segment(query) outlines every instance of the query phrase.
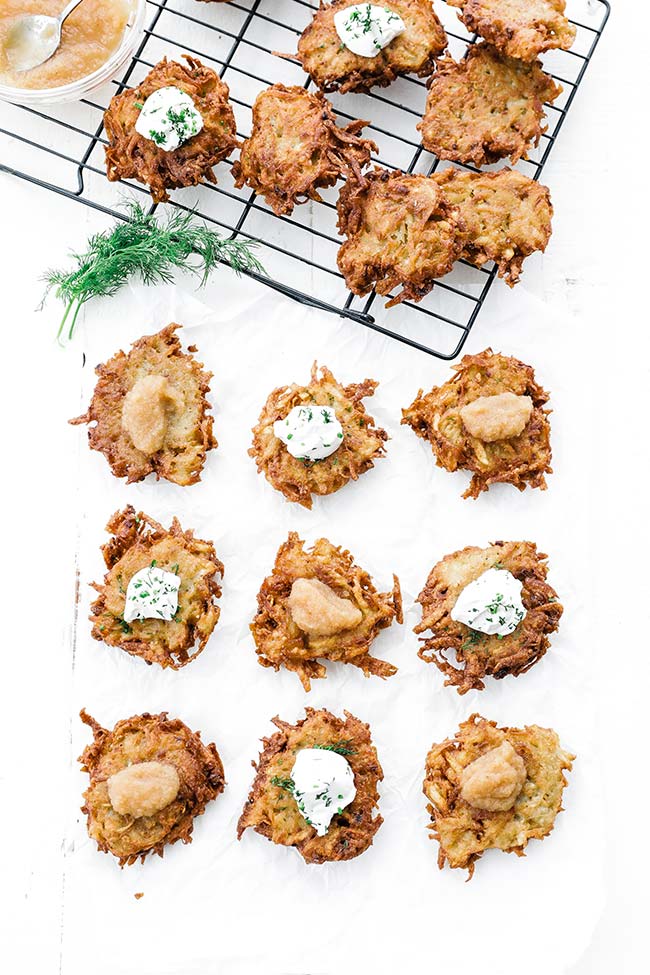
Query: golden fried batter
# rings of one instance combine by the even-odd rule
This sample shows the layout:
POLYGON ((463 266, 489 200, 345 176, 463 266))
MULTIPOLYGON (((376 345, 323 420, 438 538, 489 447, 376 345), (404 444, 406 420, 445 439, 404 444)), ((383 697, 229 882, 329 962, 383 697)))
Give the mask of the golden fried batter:
POLYGON ((119 859, 120 866, 133 863, 153 852, 163 857, 164 847, 177 841, 190 842, 194 819, 203 813, 207 804, 223 791, 225 783, 223 766, 214 744, 204 745, 198 732, 193 732, 179 719, 169 719, 166 712, 156 715, 146 713, 120 721, 109 732, 82 709, 80 716, 83 722, 91 727, 94 739, 79 758, 83 771, 89 773, 90 783, 85 793, 83 811, 87 816, 88 833, 102 852, 109 852, 119 859), (164 791, 155 790, 163 772, 162 779, 172 785, 164 791), (138 779, 128 787, 122 779, 127 776, 138 779), (127 811, 117 812, 114 803, 121 809, 127 811))
MULTIPOLYGON (((564 787, 568 784, 564 772, 570 770, 575 756, 562 749, 556 732, 535 725, 518 728, 498 728, 496 723, 475 714, 461 724, 455 738, 433 745, 427 756, 423 791, 430 804, 426 807, 432 818, 431 837, 439 841, 438 865, 442 869, 447 861, 452 868, 466 868, 472 878, 475 863, 487 849, 496 848, 522 856, 529 839, 543 839, 551 832, 560 811, 564 787), (515 764, 525 766, 525 774, 514 783, 515 803, 507 808, 488 810, 467 801, 463 784, 465 770, 473 763, 487 759, 498 749, 503 754, 513 756, 515 764)), ((490 784, 484 780, 482 791, 490 790, 490 784)))
POLYGON ((470 32, 477 33, 508 56, 526 61, 533 61, 542 52, 557 48, 568 50, 575 40, 576 29, 564 15, 566 0, 446 0, 451 5, 462 9, 458 15, 470 32))
POLYGON ((102 548, 107 570, 103 584, 92 584, 99 595, 91 607, 92 636, 97 640, 122 649, 151 663, 177 670, 196 658, 205 646, 218 621, 220 612, 215 600, 222 596, 217 576, 223 576, 223 565, 217 558, 213 543, 194 537, 192 531, 184 531, 175 517, 168 531, 155 521, 129 505, 113 515, 106 527, 113 537, 102 548), (126 594, 131 576, 151 564, 181 577, 177 612, 171 620, 137 619, 127 624, 123 617, 126 594))
POLYGON ((295 847, 307 863, 348 860, 358 856, 371 846, 375 835, 383 821, 381 815, 375 813, 378 800, 378 784, 383 778, 383 772, 370 737, 369 727, 345 710, 345 721, 324 710, 316 710, 306 707, 306 718, 291 726, 276 716, 272 721, 280 730, 264 740, 258 763, 252 762, 257 771, 248 799, 238 823, 238 839, 250 827, 276 844, 295 847), (297 752, 304 748, 319 747, 340 749, 353 770, 356 794, 353 802, 333 818, 326 834, 318 837, 314 828, 305 822, 291 793, 291 773, 297 752))
POLYGON ((544 116, 544 101, 552 102, 563 90, 542 69, 540 62, 526 63, 503 55, 488 43, 471 45, 460 64, 447 56, 437 62, 435 74, 430 81, 425 114, 418 126, 424 147, 441 158, 471 164, 477 167, 493 163, 507 156, 515 163, 533 146, 537 146, 545 128, 540 124, 544 116))
POLYGON ((252 135, 242 144, 240 160, 234 163, 232 170, 236 186, 241 187, 245 183, 261 195, 277 214, 290 214, 295 204, 310 199, 321 201, 318 188, 333 186, 341 174, 351 172, 360 177, 362 168, 369 163, 371 152, 378 148, 371 140, 359 138, 360 131, 368 122, 356 120, 338 128, 333 108, 321 92, 312 93, 300 86, 287 87, 277 83, 259 94, 254 102, 252 135))
POLYGON ((359 181, 350 177, 341 191, 338 203, 338 225, 340 233, 348 238, 339 249, 337 263, 348 287, 357 295, 365 295, 374 288, 379 295, 387 295, 393 288, 401 286, 402 290, 387 303, 387 308, 408 299, 419 301, 432 290, 436 279, 450 271, 463 246, 458 208, 449 202, 432 178, 376 168, 359 181))
POLYGON ((431 570, 425 586, 417 600, 422 608, 422 620, 414 629, 415 634, 427 633, 418 652, 421 659, 435 664, 446 677, 445 685, 456 686, 459 694, 485 687, 482 677, 491 676, 500 679, 508 675, 517 676, 529 670, 545 653, 549 646, 549 635, 557 630, 563 610, 555 591, 546 581, 548 570, 545 554, 539 553, 533 542, 498 542, 485 549, 472 546, 446 556, 431 570), (507 570, 522 583, 522 601, 527 613, 513 632, 505 636, 487 635, 452 619, 451 613, 462 590, 486 571, 495 567, 507 570), (455 655, 456 666, 448 660, 447 654, 455 655))
POLYGON ((133 178, 149 186, 154 201, 158 203, 170 199, 167 190, 196 185, 205 180, 217 183, 212 167, 227 157, 238 144, 234 114, 228 100, 230 90, 214 71, 186 54, 186 65, 163 58, 137 87, 125 91, 113 97, 104 116, 104 123, 109 143, 106 149, 107 176, 110 181, 133 178), (203 129, 173 151, 166 151, 136 131, 135 127, 142 105, 154 91, 169 86, 175 87, 189 95, 203 119, 203 129))
POLYGON ((374 394, 378 382, 368 379, 361 383, 344 386, 338 383, 328 368, 322 367, 318 377, 318 365, 314 363, 309 384, 305 386, 294 385, 276 388, 268 397, 257 424, 253 429, 254 439, 248 454, 256 460, 258 472, 263 473, 271 485, 290 501, 295 501, 307 508, 312 508, 312 494, 325 495, 333 493, 374 466, 374 460, 385 455, 384 443, 388 438, 386 431, 375 426, 375 421, 366 411, 361 400, 374 394), (285 418, 293 408, 304 404, 315 404, 333 408, 343 429, 343 440, 336 452, 322 460, 314 461, 301 460, 292 456, 274 432, 274 422, 285 418))
POLYGON ((370 646, 380 630, 391 625, 394 619, 402 623, 401 595, 398 578, 394 575, 392 593, 378 593, 368 573, 355 564, 350 553, 321 538, 307 551, 297 533, 291 532, 278 552, 272 573, 265 578, 257 598, 258 611, 251 625, 260 664, 278 670, 282 666, 297 673, 306 691, 310 691, 310 679, 326 678, 326 668, 318 659, 338 661, 359 667, 366 675, 391 676, 398 670, 391 663, 371 657, 370 646), (339 598, 340 603, 331 599, 330 592, 339 598))
POLYGON ((466 355, 454 369, 454 374, 451 380, 425 394, 420 390, 414 402, 403 413, 402 423, 410 426, 417 435, 430 442, 438 466, 450 471, 461 469, 474 472, 471 482, 463 496, 476 498, 493 483, 508 482, 523 491, 526 486, 546 488, 545 474, 552 472, 550 439, 549 410, 544 409, 550 395, 536 382, 533 368, 512 357, 504 356, 487 349, 476 355, 466 355), (467 408, 479 399, 485 404, 485 397, 497 397, 507 392, 528 399, 532 405, 529 420, 518 435, 487 442, 471 435, 467 427, 467 408))
MULTIPOLYGON (((213 420, 206 395, 212 375, 191 354, 183 353, 176 331, 182 326, 172 323, 158 333, 138 339, 127 354, 121 351, 107 362, 96 367, 99 378, 87 413, 69 421, 73 424, 95 424, 88 431, 89 446, 105 455, 115 476, 127 478, 127 483, 143 480, 150 473, 181 485, 199 482, 208 449, 218 446, 213 434, 213 420)), ((188 346, 188 353, 196 352, 196 346, 188 346)))
POLYGON ((518 282, 525 257, 537 251, 544 251, 551 236, 551 220, 553 212, 548 188, 515 171, 506 167, 496 173, 472 173, 451 168, 430 177, 440 186, 447 201, 458 208, 463 226, 463 240, 462 257, 479 267, 491 259, 497 264, 499 276, 511 287, 518 282))
POLYGON ((324 91, 366 91, 375 86, 386 87, 399 75, 411 72, 423 77, 431 74, 435 58, 443 52, 447 43, 446 34, 434 11, 430 0, 389 0, 387 8, 399 15, 407 28, 372 59, 355 54, 345 47, 335 30, 334 15, 339 11, 356 4, 359 0, 335 0, 330 5, 321 1, 321 6, 299 40, 297 58, 318 87, 324 91))

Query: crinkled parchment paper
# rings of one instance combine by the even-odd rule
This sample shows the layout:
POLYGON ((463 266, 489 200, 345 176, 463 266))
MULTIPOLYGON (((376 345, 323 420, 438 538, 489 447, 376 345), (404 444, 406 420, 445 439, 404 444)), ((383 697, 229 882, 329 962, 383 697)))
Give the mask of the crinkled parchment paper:
POLYGON ((79 603, 69 648, 73 706, 68 790, 71 815, 64 846, 62 975, 258 975, 432 971, 505 975, 565 972, 585 950, 603 903, 603 848, 598 760, 593 747, 590 608, 594 547, 589 505, 592 446, 586 420, 590 367, 580 323, 555 314, 523 289, 496 287, 464 351, 479 351, 488 345, 532 363, 551 397, 554 468, 547 492, 522 492, 500 485, 476 501, 461 499, 469 475, 436 469, 429 447, 398 421, 418 390, 448 379, 449 364, 402 347, 355 324, 309 310, 224 271, 206 295, 174 288, 136 289, 93 306, 73 354, 87 353, 78 404, 71 393, 71 414, 84 410, 94 385, 93 365, 173 320, 185 324, 181 337, 213 373, 212 396, 219 449, 210 453, 200 485, 184 488, 152 480, 129 487, 112 476, 104 457, 87 449, 83 429, 70 427, 66 449, 79 457, 79 603), (482 858, 469 884, 463 871, 438 870, 421 788, 426 751, 475 710, 504 724, 536 723, 556 727, 564 745, 578 755, 555 831, 543 842, 531 842, 525 860, 493 851, 482 858), (385 822, 368 852, 352 862, 308 867, 295 851, 274 845, 250 831, 237 843, 236 822, 248 792, 261 736, 271 733, 270 718, 300 719, 305 704, 353 713, 369 722, 385 774, 379 803, 385 822), (529 673, 459 697, 435 668, 417 659, 414 600, 437 559, 466 545, 513 538, 532 539, 550 556, 550 578, 566 609, 549 654, 529 673), (123 870, 88 839, 79 806, 86 781, 75 761, 90 737, 75 715, 83 705, 105 726, 138 712, 167 710, 216 743, 226 768, 227 788, 195 825, 193 843, 123 870), (88 583, 102 578, 101 548, 109 515, 129 502, 166 524, 173 516, 213 541, 225 566, 221 621, 202 655, 181 672, 163 671, 92 640, 87 619, 92 594, 88 583), (321 535, 348 548, 384 590, 396 571, 403 586, 406 620, 379 635, 374 652, 399 666, 398 674, 385 682, 335 664, 307 696, 295 675, 259 667, 248 628, 260 582, 272 565, 277 548, 292 528, 310 542, 321 535), (381 384, 367 406, 391 437, 386 457, 358 481, 307 511, 288 503, 260 477, 247 453, 251 428, 269 391, 279 384, 307 380, 313 359, 328 365, 343 383, 373 377, 381 384))

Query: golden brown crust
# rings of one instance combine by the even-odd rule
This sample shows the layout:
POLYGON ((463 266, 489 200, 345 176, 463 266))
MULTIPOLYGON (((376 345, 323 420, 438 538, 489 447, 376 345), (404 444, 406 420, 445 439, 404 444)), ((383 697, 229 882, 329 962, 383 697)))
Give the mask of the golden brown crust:
POLYGON ((386 295, 400 285, 402 290, 387 303, 387 308, 408 299, 418 301, 431 291, 436 280, 450 271, 463 246, 458 208, 450 203, 432 178, 376 168, 359 181, 350 177, 340 192, 338 204, 338 225, 340 233, 348 238, 339 249, 337 263, 351 291, 358 295, 365 295, 374 288, 379 295, 386 295))
POLYGON ((127 483, 138 482, 151 473, 180 485, 189 485, 199 481, 208 450, 218 446, 213 434, 213 418, 209 412, 211 408, 207 399, 212 373, 203 370, 203 364, 194 358, 195 346, 190 346, 185 354, 176 333, 181 325, 172 323, 156 334, 142 337, 135 342, 128 353, 119 351, 107 363, 98 365, 95 371, 99 378, 87 413, 71 420, 71 424, 94 424, 88 431, 89 446, 105 455, 115 477, 127 477, 127 483), (146 454, 136 448, 130 436, 122 427, 122 414, 125 397, 139 380, 150 375, 165 376, 183 405, 170 419, 162 449, 153 454, 146 454))
POLYGON ((260 665, 278 670, 282 667, 297 673, 306 691, 310 691, 310 680, 327 676, 325 666, 318 660, 323 659, 348 663, 360 668, 366 676, 374 675, 386 678, 397 672, 396 666, 371 656, 370 647, 379 631, 391 625, 394 619, 402 623, 401 594, 397 577, 393 576, 394 583, 392 592, 379 594, 367 572, 355 564, 350 553, 321 537, 308 551, 296 532, 290 532, 287 540, 278 551, 272 573, 264 579, 257 598, 258 609, 251 626, 260 665), (293 583, 298 579, 316 579, 329 587, 340 597, 351 602, 362 614, 362 618, 356 626, 330 636, 308 634, 300 629, 294 621, 288 603, 293 583))
POLYGON ((339 11, 355 4, 359 0, 335 0, 330 5, 321 1, 321 6, 301 36, 298 45, 297 59, 319 88, 324 91, 368 91, 372 86, 386 87, 399 75, 412 72, 422 77, 430 75, 436 57, 442 53, 447 43, 446 34, 433 9, 430 0, 389 0, 390 9, 399 15, 406 25, 406 30, 373 58, 362 57, 353 53, 342 44, 334 26, 334 15, 339 11))
POLYGON ((565 0, 446 0, 450 5, 461 8, 459 17, 470 31, 480 35, 508 56, 531 62, 544 51, 559 48, 565 50, 570 48, 575 38, 576 29, 564 15, 566 5, 565 0))
POLYGON ((276 717, 272 720, 279 730, 270 737, 262 739, 263 748, 257 763, 252 763, 257 771, 249 796, 238 823, 238 839, 250 827, 276 844, 295 847, 307 863, 349 860, 358 856, 372 845, 373 839, 383 820, 376 810, 379 795, 377 785, 384 778, 375 748, 371 741, 369 727, 345 710, 345 721, 324 710, 316 710, 306 707, 306 718, 292 725, 276 717), (326 834, 318 837, 314 828, 305 822, 290 792, 270 780, 289 780, 297 752, 303 748, 332 745, 343 743, 346 757, 353 771, 356 790, 356 796, 350 805, 334 817, 326 834))
POLYGON ((83 771, 89 773, 90 783, 84 795, 82 811, 86 814, 88 833, 102 852, 109 852, 119 859, 120 866, 129 865, 153 852, 163 857, 164 847, 180 840, 184 843, 191 843, 194 819, 203 813, 207 804, 223 791, 225 783, 223 767, 215 744, 204 745, 198 732, 192 732, 181 720, 168 718, 166 711, 156 715, 146 713, 119 721, 112 731, 106 730, 82 709, 80 716, 83 722, 92 728, 94 742, 85 748, 79 759, 83 771), (108 793, 108 778, 130 765, 148 760, 174 766, 181 782, 177 797, 169 804, 154 815, 135 818, 117 813, 112 807, 108 793))
POLYGON ((330 495, 374 466, 374 460, 385 455, 384 443, 388 438, 386 431, 375 426, 374 418, 367 413, 361 400, 374 394, 378 382, 368 379, 361 383, 344 386, 338 383, 328 368, 320 367, 320 378, 318 366, 314 362, 310 382, 305 386, 293 385, 276 388, 269 396, 253 431, 253 443, 248 454, 256 461, 258 472, 263 473, 271 485, 290 501, 295 501, 307 508, 312 508, 312 495, 330 495), (340 447, 330 457, 314 462, 304 461, 292 456, 273 432, 273 422, 285 418, 294 407, 303 404, 315 404, 333 408, 343 429, 343 439, 340 447))
POLYGON ((484 689, 483 677, 490 676, 499 679, 509 675, 517 676, 529 670, 545 653, 550 645, 549 635, 557 630, 563 610, 555 591, 546 581, 548 570, 545 554, 538 552, 535 544, 527 541, 515 542, 499 541, 484 549, 471 546, 446 556, 431 570, 424 588, 416 600, 422 606, 422 620, 414 629, 415 634, 428 633, 421 641, 418 656, 428 663, 434 663, 446 677, 445 686, 455 686, 461 695, 472 689, 484 689), (486 571, 494 567, 506 569, 522 583, 522 601, 527 613, 512 634, 502 637, 484 634, 452 619, 450 615, 462 590, 486 571), (447 657, 455 658, 456 667, 447 657))
POLYGON ((438 466, 452 472, 460 469, 473 471, 472 481, 462 497, 476 498, 493 483, 510 483, 522 491, 527 486, 546 489, 545 473, 552 473, 549 416, 550 411, 544 408, 550 396, 536 381, 533 368, 514 358, 505 356, 487 349, 476 355, 466 355, 454 369, 454 375, 449 381, 425 394, 420 390, 414 402, 403 413, 402 423, 410 426, 417 435, 430 442, 438 466), (470 436, 463 423, 460 412, 464 406, 483 396, 497 395, 507 391, 522 396, 528 396, 532 400, 533 410, 529 421, 519 436, 487 443, 470 436))
POLYGON ((104 123, 109 143, 106 149, 107 176, 109 180, 134 179, 149 186, 154 202, 159 203, 170 199, 167 190, 195 185, 205 180, 216 183, 213 167, 228 156, 237 144, 235 118, 229 102, 229 88, 214 71, 188 55, 184 55, 188 65, 162 59, 140 84, 113 97, 104 116, 104 123), (172 151, 165 151, 134 130, 141 109, 136 106, 142 103, 155 91, 166 86, 175 86, 190 96, 203 119, 203 130, 172 151))
POLYGON ((183 531, 177 519, 173 519, 169 531, 130 505, 113 515, 106 527, 113 537, 102 548, 107 570, 103 584, 92 583, 98 595, 91 607, 92 636, 97 640, 122 649, 151 663, 177 670, 194 660, 204 648, 219 619, 220 611, 215 601, 222 595, 217 576, 223 576, 224 566, 217 557, 212 542, 196 538, 192 531, 183 531), (126 623, 123 618, 125 599, 129 581, 136 572, 154 562, 161 569, 178 574, 181 580, 178 596, 178 610, 172 620, 144 619, 126 623))
POLYGON ((239 161, 234 162, 232 172, 238 189, 245 183, 261 195, 277 214, 290 214, 296 204, 310 199, 321 201, 318 189, 333 186, 342 174, 351 173, 360 178, 362 168, 368 164, 372 151, 378 151, 372 140, 359 138, 359 133, 368 122, 355 119, 343 127, 337 126, 334 110, 321 92, 312 93, 300 86, 287 87, 278 83, 259 93, 253 107, 253 124, 251 137, 243 142, 239 161))
POLYGON ((528 63, 505 56, 486 42, 470 46, 464 58, 458 63, 449 57, 441 58, 430 81, 425 114, 418 126, 424 147, 440 158, 481 167, 509 156, 513 164, 526 155, 531 146, 537 146, 546 126, 540 125, 544 115, 544 102, 552 102, 563 90, 543 70, 539 61, 528 63))
POLYGON ((511 287, 518 283, 524 259, 532 253, 545 250, 551 235, 551 220, 553 212, 548 188, 518 172, 506 167, 495 173, 472 173, 451 168, 430 177, 440 186, 447 201, 459 209, 459 218, 462 224, 462 258, 479 267, 492 259, 497 265, 499 275, 511 287))
POLYGON ((475 714, 462 723, 454 738, 433 745, 427 756, 423 791, 429 802, 427 810, 432 816, 431 838, 439 841, 438 865, 442 869, 447 861, 451 868, 468 868, 468 879, 472 878, 475 863, 487 849, 496 848, 522 856, 529 839, 543 839, 552 831, 557 815, 562 809, 563 790, 568 783, 563 772, 571 770, 575 756, 562 749, 557 732, 534 725, 520 728, 498 728, 496 724, 475 714), (462 770, 486 752, 509 741, 526 766, 526 781, 512 809, 490 812, 473 807, 461 797, 459 781, 462 770))

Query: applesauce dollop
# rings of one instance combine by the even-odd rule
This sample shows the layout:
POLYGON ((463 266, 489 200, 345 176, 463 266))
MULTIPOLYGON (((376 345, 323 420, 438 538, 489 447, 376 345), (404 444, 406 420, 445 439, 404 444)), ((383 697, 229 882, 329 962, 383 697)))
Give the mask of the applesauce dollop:
POLYGON ((24 72, 14 71, 9 64, 5 51, 5 39, 14 22, 21 16, 35 14, 58 16, 66 5, 67 0, 0 0, 0 85, 21 89, 49 89, 63 86, 86 77, 101 67, 120 47, 129 18, 135 6, 134 0, 85 0, 69 17, 63 26, 60 46, 53 56, 40 66, 24 72))

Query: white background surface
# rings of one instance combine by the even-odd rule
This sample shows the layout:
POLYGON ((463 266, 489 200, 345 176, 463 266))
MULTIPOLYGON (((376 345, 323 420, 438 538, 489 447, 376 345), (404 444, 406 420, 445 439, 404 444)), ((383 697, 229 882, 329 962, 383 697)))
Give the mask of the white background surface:
POLYGON ((83 432, 66 426, 92 380, 79 361, 87 341, 91 364, 168 319, 130 294, 91 309, 78 342, 62 353, 52 341, 58 307, 36 314, 42 272, 107 224, 98 214, 2 176, 4 318, 4 621, 2 808, 4 845, 1 925, 12 970, 45 972, 290 973, 438 968, 503 975, 523 971, 578 974, 643 970, 647 751, 644 682, 648 678, 647 593, 647 311, 642 304, 647 216, 641 152, 623 162, 619 149, 637 143, 640 117, 631 42, 641 4, 619 3, 544 174, 555 204, 554 234, 545 257, 530 259, 517 292, 496 285, 465 350, 498 349, 530 361, 552 395, 554 468, 546 494, 495 490, 475 503, 459 499, 465 479, 435 469, 425 446, 397 421, 418 388, 445 381, 449 366, 379 339, 354 324, 303 311, 220 272, 201 298, 220 312, 199 347, 212 371, 218 450, 210 456, 202 485, 181 491, 149 483, 129 490, 109 476, 102 458, 86 451, 83 432), (231 834, 251 778, 250 761, 273 713, 297 719, 306 700, 295 676, 259 669, 245 630, 259 583, 290 526, 311 539, 321 532, 348 547, 384 588, 397 570, 409 608, 431 565, 449 550, 499 537, 531 537, 551 556, 551 578, 567 608, 551 651, 530 674, 461 699, 415 656, 414 615, 382 635, 376 651, 401 667, 398 676, 383 684, 340 669, 314 685, 309 704, 349 710, 370 721, 385 773, 381 804, 386 821, 370 850, 358 861, 317 870, 251 832, 234 848, 231 834), (579 756, 556 831, 524 860, 493 854, 478 864, 473 883, 464 886, 462 872, 437 871, 434 845, 426 840, 420 782, 426 748, 475 708, 500 721, 552 723, 579 756), (164 518, 175 508, 182 521, 213 538, 226 565, 222 620, 201 659, 180 674, 161 674, 92 642, 84 621, 88 597, 82 596, 75 673, 71 666, 75 552, 81 535, 81 590, 100 568, 97 553, 107 515, 129 500, 164 518), (90 847, 76 812, 84 782, 73 761, 86 740, 75 716, 82 704, 106 724, 142 709, 167 707, 217 743, 226 767, 228 789, 197 823, 194 844, 127 872, 90 847), (245 451, 255 414, 272 385, 304 377, 316 356, 348 382, 372 375, 381 385, 369 408, 391 435, 387 458, 362 480, 309 512, 294 511, 259 478, 245 451))

